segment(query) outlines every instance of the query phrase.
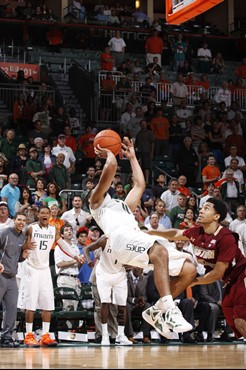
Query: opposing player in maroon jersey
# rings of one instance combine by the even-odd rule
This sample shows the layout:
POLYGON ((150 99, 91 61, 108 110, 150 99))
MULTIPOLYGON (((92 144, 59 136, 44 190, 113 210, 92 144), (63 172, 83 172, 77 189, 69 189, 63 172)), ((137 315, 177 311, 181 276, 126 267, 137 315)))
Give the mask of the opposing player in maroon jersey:
POLYGON ((192 243, 195 254, 199 263, 202 263, 206 269, 205 275, 196 277, 190 286, 198 285, 209 284, 217 280, 223 280, 226 288, 222 304, 223 313, 228 323, 238 338, 242 336, 246 339, 246 260, 238 246, 238 234, 231 231, 221 226, 220 223, 226 217, 227 211, 225 203, 217 198, 209 198, 204 204, 197 219, 198 226, 193 227, 187 230, 181 230, 171 229, 163 231, 149 231, 148 233, 161 236, 171 240, 188 240, 192 243))

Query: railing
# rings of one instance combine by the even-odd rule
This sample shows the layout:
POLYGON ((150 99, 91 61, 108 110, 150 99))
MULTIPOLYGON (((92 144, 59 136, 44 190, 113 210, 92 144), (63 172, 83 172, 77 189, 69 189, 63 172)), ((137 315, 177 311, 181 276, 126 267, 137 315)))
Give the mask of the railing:
POLYGON ((83 193, 84 191, 85 190, 75 189, 64 189, 60 191, 59 195, 63 197, 65 199, 67 206, 68 209, 70 209, 74 206, 72 206, 72 201, 75 195, 79 195, 83 193))
MULTIPOLYGON (((106 78, 107 71, 100 71, 98 82, 99 87, 98 106, 98 122, 108 122, 112 123, 118 121, 128 99, 131 93, 135 93, 141 106, 143 100, 146 104, 146 94, 141 93, 141 86, 145 85, 145 82, 133 81, 131 83, 132 92, 124 92, 117 90, 113 90, 112 93, 102 91, 101 81, 106 78), (106 108, 104 106, 108 109, 109 119, 102 118, 102 108, 106 108)), ((216 93, 220 87, 212 87, 206 90, 201 86, 194 85, 187 85, 188 93, 187 102, 187 106, 193 108, 199 100, 202 93, 207 93, 207 98, 213 101, 216 93)), ((172 99, 171 88, 172 84, 155 83, 154 86, 156 89, 156 104, 160 105, 162 100, 166 100, 168 105, 172 106, 173 102, 172 99)), ((232 94, 232 99, 238 102, 241 110, 246 111, 246 93, 245 89, 237 89, 232 94)), ((113 79, 117 84, 123 76, 121 72, 113 72, 113 79)))
POLYGON ((0 84, 0 100, 4 102, 9 109, 11 111, 12 111, 13 105, 19 94, 23 93, 25 98, 26 99, 28 95, 34 96, 40 99, 44 96, 49 97, 51 97, 54 102, 55 102, 55 92, 53 89, 41 90, 40 91, 39 86, 32 86, 31 88, 27 86, 24 87, 17 84, 0 84))

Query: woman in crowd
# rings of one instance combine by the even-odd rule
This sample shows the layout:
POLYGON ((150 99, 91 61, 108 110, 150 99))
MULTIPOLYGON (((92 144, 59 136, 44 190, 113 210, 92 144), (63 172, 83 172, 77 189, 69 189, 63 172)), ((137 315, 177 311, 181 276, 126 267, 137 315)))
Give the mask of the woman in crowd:
POLYGON ((52 181, 47 185, 47 197, 43 199, 43 204, 49 207, 50 208, 52 204, 57 204, 59 209, 58 216, 59 218, 67 209, 65 201, 59 194, 60 190, 56 182, 52 181))
POLYGON ((23 187, 22 188, 20 193, 19 208, 19 212, 23 212, 27 210, 28 208, 32 206, 33 203, 32 194, 29 188, 25 186, 23 187))
POLYGON ((37 179, 35 185, 35 190, 32 194, 33 198, 33 201, 36 207, 40 207, 43 205, 43 201, 47 196, 46 189, 45 191, 46 185, 46 184, 44 180, 42 179, 37 179))
POLYGON ((39 156, 39 159, 41 162, 45 170, 45 174, 44 177, 46 181, 49 181, 49 172, 52 166, 52 165, 56 163, 56 156, 52 154, 51 153, 51 145, 48 143, 43 146, 43 154, 42 152, 39 156))
POLYGON ((194 215, 195 219, 198 217, 198 213, 199 213, 197 205, 197 199, 195 195, 196 194, 191 194, 189 198, 188 196, 187 204, 186 205, 186 209, 190 209, 193 210, 194 215))

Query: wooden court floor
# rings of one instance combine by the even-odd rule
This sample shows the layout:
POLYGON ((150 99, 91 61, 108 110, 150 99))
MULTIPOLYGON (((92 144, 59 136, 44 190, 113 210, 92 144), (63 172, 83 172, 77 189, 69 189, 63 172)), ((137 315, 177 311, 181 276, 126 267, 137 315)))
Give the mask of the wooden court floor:
POLYGON ((244 343, 238 344, 215 345, 211 344, 207 345, 138 345, 130 347, 117 346, 103 347, 94 345, 92 346, 78 346, 74 344, 67 346, 60 346, 56 348, 36 348, 0 349, 0 368, 9 369, 85 369, 154 369, 242 369, 246 369, 246 347, 244 343))

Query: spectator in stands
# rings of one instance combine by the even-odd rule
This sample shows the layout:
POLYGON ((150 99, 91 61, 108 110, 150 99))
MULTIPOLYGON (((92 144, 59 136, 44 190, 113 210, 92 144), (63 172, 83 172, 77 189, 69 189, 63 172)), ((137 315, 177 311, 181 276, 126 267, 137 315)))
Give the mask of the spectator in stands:
POLYGON ((225 65, 222 54, 221 53, 217 53, 213 59, 212 61, 211 72, 211 73, 218 74, 223 74, 224 72, 225 65))
POLYGON ((65 112, 64 107, 60 106, 57 109, 52 121, 52 134, 53 136, 57 136, 62 133, 64 133, 65 126, 68 125, 69 125, 69 120, 67 115, 65 112))
POLYGON ((178 190, 179 192, 186 195, 188 198, 190 195, 190 191, 185 185, 187 184, 187 180, 186 176, 182 175, 180 177, 179 175, 178 182, 179 183, 178 190))
POLYGON ((38 153, 38 157, 43 154, 43 150, 44 140, 40 137, 36 137, 34 140, 34 144, 36 147, 38 153))
POLYGON ((77 113, 75 109, 74 108, 70 108, 68 115, 68 119, 69 123, 72 133, 74 133, 75 130, 79 130, 80 128, 80 123, 78 117, 76 117, 77 113))
POLYGON ((225 167, 229 167, 232 159, 237 159, 238 161, 238 168, 243 171, 244 170, 246 169, 245 162, 243 158, 237 155, 237 147, 236 145, 232 145, 229 147, 229 151, 230 155, 224 159, 224 161, 225 167))
MULTIPOLYGON (((239 169, 238 168, 238 164, 239 162, 237 158, 233 159, 231 159, 229 168, 234 171, 234 178, 236 178, 239 184, 240 192, 243 193, 244 191, 244 177, 243 172, 239 169)), ((226 171, 224 171, 222 178, 224 178, 226 174, 226 171)))
POLYGON ((146 228, 149 230, 164 231, 165 229, 165 228, 160 222, 158 213, 156 211, 152 211, 149 216, 149 222, 145 224, 146 228))
POLYGON ((150 97, 152 92, 156 93, 156 89, 153 85, 152 83, 152 79, 150 77, 146 77, 145 82, 146 83, 142 85, 139 90, 141 93, 142 97, 142 101, 143 103, 147 103, 148 101, 148 97, 150 97))
POLYGON ((237 114, 240 115, 241 118, 243 118, 243 116, 239 108, 239 106, 238 102, 234 100, 234 101, 231 102, 231 106, 229 111, 228 109, 227 117, 228 121, 230 121, 235 118, 237 114))
POLYGON ((32 9, 32 4, 31 2, 27 2, 26 5, 26 6, 23 11, 23 16, 26 17, 24 18, 28 20, 29 18, 29 20, 33 18, 34 12, 33 7, 32 9))
POLYGON ((15 156, 17 147, 17 144, 14 139, 15 137, 15 131, 12 129, 8 129, 6 132, 6 138, 3 138, 1 141, 0 146, 1 152, 3 152, 8 160, 11 161, 14 156, 15 156))
POLYGON ((19 132, 26 132, 26 128, 24 124, 23 126, 23 110, 25 105, 25 101, 24 94, 20 92, 17 98, 14 102, 13 109, 13 120, 16 127, 19 132))
POLYGON ((134 140, 135 142, 137 133, 141 130, 141 127, 140 122, 141 122, 143 118, 143 114, 142 109, 139 105, 135 110, 135 117, 131 118, 128 122, 127 127, 127 132, 129 137, 134 140))
POLYGON ((196 221, 195 215, 193 209, 189 208, 186 208, 184 217, 184 221, 180 223, 179 228, 180 229, 187 229, 196 225, 196 221))
POLYGON ((53 9, 52 8, 48 8, 47 12, 44 18, 45 18, 45 20, 52 22, 56 21, 57 20, 57 16, 55 14, 53 9))
POLYGON ((178 187, 178 180, 174 178, 171 178, 168 184, 168 190, 164 191, 161 195, 161 200, 165 203, 167 212, 170 212, 172 208, 177 206, 178 205, 178 201, 177 198, 179 194, 178 187))
POLYGON ((204 41, 202 47, 198 49, 197 55, 198 59, 198 72, 207 74, 210 73, 211 67, 212 55, 210 49, 208 49, 208 45, 206 41, 204 41))
POLYGON ((73 0, 73 6, 72 10, 73 14, 75 14, 77 19, 82 20, 84 20, 87 16, 87 12, 82 0, 73 0))
POLYGON ((237 66, 236 69, 235 73, 236 73, 237 78, 240 78, 241 79, 243 83, 243 87, 246 87, 246 58, 243 58, 242 61, 242 63, 237 66))
POLYGON ((211 86, 211 84, 208 78, 207 74, 202 74, 204 75, 201 75, 199 83, 199 86, 201 86, 205 89, 204 90, 208 91, 211 86))
POLYGON ((179 175, 183 175, 186 176, 188 186, 196 186, 196 178, 199 165, 198 158, 197 154, 196 153, 192 147, 192 141, 191 137, 187 136, 185 136, 183 140, 183 142, 179 150, 177 151, 175 159, 176 167, 179 174, 179 175))
MULTIPOLYGON (((33 119, 33 121, 35 124, 38 119, 41 123, 41 130, 47 138, 47 137, 51 132, 50 122, 51 118, 49 114, 49 107, 46 103, 42 105, 41 110, 34 114, 33 119)), ((35 130, 38 128, 34 124, 35 130)), ((37 135, 40 137, 43 137, 39 135, 37 135)), ((30 133, 29 136, 30 138, 30 133)))
POLYGON ((112 96, 113 92, 116 88, 116 83, 114 79, 113 81, 113 76, 111 72, 107 72, 106 79, 102 79, 101 82, 101 92, 100 113, 100 119, 103 121, 109 121, 109 119, 112 109, 112 96))
MULTIPOLYGON (((57 276, 57 287, 68 287, 74 289, 79 296, 80 293, 80 283, 77 278, 79 271, 80 265, 73 259, 69 256, 63 252, 59 246, 56 246, 54 256, 57 276)), ((71 225, 65 223, 60 230, 60 234, 62 238, 70 247, 73 251, 75 255, 78 254, 78 249, 77 245, 73 241, 73 234, 71 225)), ((77 310, 78 301, 74 300, 69 300, 65 299, 67 300, 63 300, 63 310, 77 310)))
POLYGON ((121 32, 118 30, 116 30, 115 33, 115 37, 113 37, 109 40, 108 44, 110 48, 112 55, 116 62, 115 63, 116 65, 123 61, 126 45, 126 44, 124 40, 121 36, 121 32))
POLYGON ((66 189, 68 188, 69 184, 68 179, 68 175, 66 167, 64 166, 65 156, 63 153, 58 153, 56 157, 56 162, 52 164, 48 174, 48 179, 57 183, 59 186, 61 190, 66 189))
POLYGON ((207 166, 203 168, 202 173, 202 179, 204 186, 204 190, 206 190, 208 186, 209 183, 214 183, 218 181, 221 177, 221 173, 219 169, 215 164, 216 160, 215 156, 213 154, 209 154, 208 157, 207 162, 207 166))
POLYGON ((217 90, 217 91, 214 97, 214 101, 218 104, 222 102, 225 102, 227 108, 229 108, 231 105, 231 92, 228 87, 228 82, 224 80, 221 84, 221 88, 217 90))
POLYGON ((109 46, 106 46, 100 56, 101 64, 101 70, 112 71, 115 63, 115 60, 113 58, 112 53, 111 55, 109 46))
POLYGON ((198 155, 198 148, 202 141, 204 141, 206 137, 204 128, 203 127, 202 122, 202 118, 198 116, 196 116, 194 124, 191 128, 192 147, 196 152, 198 155))
POLYGON ((89 213, 85 212, 82 208, 83 204, 81 197, 77 195, 76 194, 73 198, 72 203, 73 208, 71 210, 64 212, 62 216, 61 215, 61 219, 68 223, 72 226, 74 237, 75 238, 78 231, 80 227, 88 226, 90 223, 92 219, 92 217, 89 213))
POLYGON ((148 129, 147 125, 147 121, 143 119, 143 120, 140 121, 141 130, 137 133, 136 138, 136 143, 135 143, 137 150, 138 160, 140 161, 140 165, 143 171, 146 184, 149 184, 151 167, 152 167, 152 162, 154 154, 155 138, 155 137, 152 131, 148 129))
POLYGON ((68 183, 70 187, 71 185, 71 176, 75 171, 75 165, 76 159, 72 150, 70 147, 66 146, 66 138, 65 134, 60 134, 58 137, 58 145, 52 148, 52 154, 57 156, 59 153, 63 153, 65 156, 64 166, 66 167, 68 174, 68 183))
POLYGON ((45 171, 43 166, 40 160, 37 159, 38 155, 37 149, 36 146, 31 146, 29 149, 29 158, 26 163, 26 170, 28 174, 28 178, 26 184, 28 186, 32 188, 34 188, 35 184, 36 181, 45 174, 45 171))
POLYGON ((241 193, 238 180, 234 177, 234 172, 231 168, 227 168, 225 172, 226 172, 225 177, 218 181, 215 185, 221 189, 221 194, 223 199, 227 204, 228 205, 230 214, 232 215, 236 214, 236 209, 241 203, 242 205, 241 193))
POLYGON ((168 121, 167 118, 163 117, 163 113, 161 107, 159 107, 158 109, 157 107, 156 117, 151 120, 151 122, 150 127, 154 135, 155 139, 155 151, 154 149, 155 156, 158 155, 168 155, 169 153, 169 128, 170 126, 168 121))
POLYGON ((188 108, 187 109, 186 100, 181 100, 180 105, 181 106, 177 107, 176 113, 178 120, 178 122, 181 128, 183 129, 185 128, 185 124, 186 120, 191 118, 192 116, 192 110, 188 108))
POLYGON ((156 117, 156 106, 155 102, 151 101, 147 103, 147 109, 144 113, 144 117, 148 123, 148 127, 150 124, 152 119, 156 117))
POLYGON ((24 106, 22 111, 23 113, 23 120, 24 120, 28 133, 31 128, 32 124, 32 120, 34 115, 37 111, 37 109, 36 98, 34 101, 34 98, 30 95, 28 95, 24 106))
POLYGON ((94 151, 94 147, 93 145, 94 139, 96 135, 93 132, 93 128, 90 124, 88 125, 87 125, 85 133, 79 137, 78 142, 78 148, 82 153, 82 166, 85 171, 87 167, 95 165, 94 164, 94 163, 96 155, 94 151))
POLYGON ((76 154, 77 148, 76 140, 71 134, 71 130, 69 125, 68 125, 64 127, 64 133, 66 137, 66 146, 70 147, 75 155, 75 152, 76 154))
POLYGON ((135 112, 133 112, 132 104, 130 103, 126 103, 126 107, 124 112, 121 114, 120 121, 120 130, 121 134, 126 135, 127 133, 127 125, 130 119, 136 116, 135 112))
POLYGON ((156 183, 155 185, 152 189, 153 194, 155 198, 156 199, 160 198, 161 195, 165 189, 166 180, 166 176, 163 174, 161 173, 156 177, 155 182, 156 183))
POLYGON ((194 215, 195 219, 198 217, 199 209, 198 211, 197 203, 198 205, 197 199, 197 195, 196 197, 195 193, 192 193, 187 199, 187 203, 186 208, 189 208, 193 210, 194 215))
POLYGON ((188 89, 185 83, 184 82, 184 77, 180 74, 179 74, 176 82, 172 83, 171 87, 170 92, 172 96, 173 104, 175 107, 180 106, 180 105, 183 100, 186 101, 189 94, 188 89))
POLYGON ((61 48, 63 43, 63 34, 59 28, 56 27, 58 26, 52 26, 54 27, 50 27, 50 28, 46 35, 49 47, 48 46, 49 51, 55 53, 53 52, 59 53, 61 52, 61 48))
POLYGON ((131 72, 132 74, 139 73, 141 75, 144 71, 141 65, 141 63, 139 59, 138 59, 133 62, 133 66, 131 72))
POLYGON ((183 65, 183 66, 178 68, 178 74, 182 74, 185 78, 186 77, 188 73, 193 72, 192 68, 189 61, 188 60, 184 60, 183 65))
POLYGON ((246 146, 245 141, 243 136, 238 133, 239 128, 235 120, 232 120, 230 126, 232 133, 231 135, 228 135, 225 141, 225 153, 228 154, 229 154, 229 149, 232 145, 236 145, 238 154, 239 156, 244 157, 246 156, 246 146))
POLYGON ((126 196, 125 189, 124 191, 124 186, 122 182, 117 182, 117 184, 115 186, 115 191, 112 197, 114 199, 119 199, 123 201, 124 199, 125 201, 126 196))
POLYGON ((19 144, 17 151, 16 156, 13 157, 10 164, 10 172, 14 172, 18 174, 19 178, 19 183, 22 185, 26 183, 27 179, 26 165, 27 159, 27 152, 25 144, 19 144))
POLYGON ((180 123, 178 123, 178 118, 176 114, 174 114, 170 122, 169 133, 169 153, 171 158, 174 159, 176 154, 180 147, 180 143, 183 136, 183 131, 181 127, 180 123))
POLYGON ((31 145, 35 144, 34 143, 34 139, 38 137, 40 137, 44 140, 48 139, 47 138, 47 134, 45 134, 43 130, 42 123, 38 118, 35 122, 34 120, 34 129, 28 132, 28 138, 31 145))
POLYGON ((95 18, 99 23, 100 24, 107 24, 108 20, 108 15, 104 13, 104 8, 105 10, 104 6, 101 6, 98 10, 97 14, 96 14, 95 18))
POLYGON ((141 24, 145 26, 147 29, 147 27, 149 23, 149 18, 146 13, 144 13, 141 7, 140 7, 135 10, 132 15, 134 16, 136 22, 141 24))
POLYGON ((213 197, 213 193, 214 193, 215 186, 213 182, 209 183, 208 182, 207 189, 203 194, 207 194, 205 195, 203 195, 200 200, 199 207, 201 209, 206 201, 211 197, 213 197))
POLYGON ((244 225, 246 224, 246 209, 245 205, 239 205, 237 208, 236 212, 237 218, 235 218, 231 223, 230 222, 229 229, 234 232, 238 232, 238 230, 239 226, 244 225))
POLYGON ((177 206, 171 208, 169 215, 172 225, 173 228, 179 228, 180 223, 184 221, 185 213, 186 211, 187 197, 185 194, 181 193, 179 193, 177 197, 177 206))
POLYGON ((46 189, 45 191, 46 185, 45 181, 41 178, 37 180, 36 179, 35 185, 35 189, 32 194, 33 198, 34 205, 38 208, 39 208, 43 205, 43 201, 47 196, 46 189))
POLYGON ((58 205, 59 209, 58 216, 61 216, 66 210, 67 209, 65 201, 59 194, 60 192, 59 186, 53 181, 51 181, 47 186, 47 198, 46 196, 43 200, 43 204, 49 207, 54 204, 58 205))
POLYGON ((15 208, 16 202, 18 202, 20 197, 20 191, 17 185, 19 180, 19 176, 15 173, 11 173, 9 176, 8 180, 8 184, 3 187, 1 191, 1 199, 2 201, 7 203, 9 211, 11 217, 14 217, 16 213, 16 209, 15 208))
POLYGON ((8 169, 8 161, 4 154, 2 153, 0 153, 0 189, 2 189, 4 185, 6 185, 7 184, 8 174, 15 171, 11 171, 11 169, 8 169))
POLYGON ((20 198, 18 203, 17 201, 16 208, 17 212, 24 212, 33 205, 32 193, 31 192, 29 188, 25 186, 24 185, 21 189, 20 194, 20 198))
POLYGON ((208 133, 208 144, 212 152, 215 157, 218 164, 224 163, 223 162, 224 158, 223 151, 224 141, 225 143, 224 133, 223 129, 220 127, 218 121, 213 121, 211 129, 208 133))
POLYGON ((52 167, 56 162, 56 156, 52 154, 51 153, 51 146, 49 143, 45 143, 43 147, 43 152, 39 154, 38 158, 42 164, 45 171, 44 177, 47 182, 48 182, 49 178, 49 174, 50 170, 52 167))
MULTIPOLYGON (((125 327, 125 331, 126 335, 130 341, 135 344, 137 342, 133 337, 132 316, 138 317, 142 318, 142 312, 149 307, 150 307, 150 303, 147 302, 147 290, 146 292, 147 284, 147 280, 148 282, 147 276, 143 275, 143 269, 138 267, 133 267, 128 274, 128 286, 127 309, 127 322, 125 327)), ((143 343, 151 343, 150 336, 150 325, 143 319, 143 343)))
POLYGON ((87 176, 82 182, 82 190, 87 190, 86 184, 88 180, 96 181, 95 180, 95 176, 96 170, 95 172, 95 167, 91 166, 90 165, 87 169, 86 174, 87 172, 87 176))
MULTIPOLYGON (((92 262, 89 267, 88 262, 84 263, 79 272, 78 277, 81 283, 89 284, 89 280, 92 270, 92 263, 94 267, 94 259, 95 259, 93 250, 90 253, 90 259, 92 262)), ((77 246, 79 250, 80 254, 84 254, 83 248, 86 247, 86 243, 88 236, 88 228, 86 227, 80 227, 76 234, 77 242, 77 246)))
POLYGON ((158 31, 154 30, 153 30, 152 34, 146 40, 145 46, 146 56, 146 63, 147 67, 150 63, 153 63, 154 57, 157 57, 158 59, 158 65, 161 66, 161 56, 164 48, 164 44, 162 38, 158 36, 158 31))
MULTIPOLYGON (((166 215, 166 211, 165 202, 163 201, 159 198, 158 198, 155 200, 154 211, 158 216, 158 222, 162 225, 164 229, 169 229, 172 227, 171 224, 170 218, 166 215)), ((147 228, 150 221, 150 216, 147 216, 144 221, 144 224, 147 228)))
POLYGON ((112 26, 116 27, 120 25, 120 21, 118 16, 116 15, 116 11, 115 9, 111 9, 111 15, 108 16, 108 24, 112 26))
POLYGON ((184 66, 185 57, 186 59, 187 44, 184 40, 183 42, 183 35, 180 33, 179 32, 177 39, 172 43, 173 61, 173 70, 176 71, 180 71, 178 70, 184 66))
POLYGON ((158 57, 154 57, 153 60, 153 62, 148 64, 147 66, 146 73, 150 75, 151 76, 155 77, 160 75, 160 73, 162 70, 161 66, 158 63, 158 57))

